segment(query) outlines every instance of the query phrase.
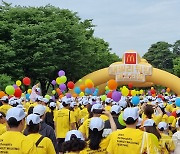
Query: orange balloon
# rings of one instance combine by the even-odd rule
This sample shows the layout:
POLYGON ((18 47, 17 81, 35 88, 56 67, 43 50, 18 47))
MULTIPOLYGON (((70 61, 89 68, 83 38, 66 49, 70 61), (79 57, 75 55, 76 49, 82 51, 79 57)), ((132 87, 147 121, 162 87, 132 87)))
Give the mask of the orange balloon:
POLYGON ((64 95, 60 95, 59 98, 65 97, 64 96, 64 95))
POLYGON ((170 88, 167 88, 166 91, 167 92, 169 93, 170 92, 170 88))
POLYGON ((116 90, 117 88, 117 82, 114 80, 112 79, 108 81, 108 86, 110 90, 116 90))
POLYGON ((156 97, 156 94, 152 94, 152 97, 156 97))
POLYGON ((0 91, 0 98, 1 98, 6 95, 4 92, 5 91, 0 91))
POLYGON ((73 97, 77 97, 78 95, 77 94, 73 94, 73 97))
POLYGON ((82 91, 84 91, 86 87, 84 86, 86 85, 80 85, 81 92, 82 91))
POLYGON ((93 89, 94 85, 92 82, 88 82, 86 85, 87 87, 91 89, 92 87, 93 89))

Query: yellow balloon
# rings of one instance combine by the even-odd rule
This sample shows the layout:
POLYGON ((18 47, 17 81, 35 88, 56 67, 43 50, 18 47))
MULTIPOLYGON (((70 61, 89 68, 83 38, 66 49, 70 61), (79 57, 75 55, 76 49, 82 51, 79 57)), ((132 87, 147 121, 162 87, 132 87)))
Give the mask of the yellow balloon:
POLYGON ((61 78, 59 77, 56 78, 56 83, 59 84, 61 84, 61 78))
POLYGON ((131 93, 132 96, 136 96, 136 90, 132 90, 131 93))
POLYGON ((141 93, 138 91, 136 91, 136 94, 139 95, 141 93))
POLYGON ((67 81, 67 77, 65 76, 61 76, 60 79, 60 84, 65 83, 67 81))
POLYGON ((84 96, 84 92, 82 92, 78 95, 81 97, 84 96))
POLYGON ((88 85, 88 83, 93 83, 91 79, 86 79, 85 81, 85 85, 88 85))
POLYGON ((80 78, 78 82, 82 82, 82 78, 81 80, 80 78))
POLYGON ((28 89, 27 93, 28 91, 28 94, 31 94, 32 90, 33 89, 28 89))
POLYGON ((17 80, 16 83, 17 86, 21 86, 21 83, 23 83, 19 80, 17 80))
POLYGON ((56 92, 54 89, 52 92, 53 96, 56 92))
POLYGON ((105 90, 109 90, 109 87, 107 86, 106 85, 105 90))
POLYGON ((141 89, 140 92, 141 95, 145 92, 141 89))
POLYGON ((129 93, 129 89, 127 88, 122 88, 122 90, 121 91, 123 96, 128 96, 129 93))

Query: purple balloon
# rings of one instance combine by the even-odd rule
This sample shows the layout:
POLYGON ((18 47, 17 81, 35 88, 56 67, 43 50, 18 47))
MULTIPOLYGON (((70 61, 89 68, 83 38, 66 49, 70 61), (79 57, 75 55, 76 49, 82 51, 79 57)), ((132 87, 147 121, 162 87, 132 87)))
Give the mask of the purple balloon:
POLYGON ((151 96, 151 91, 148 91, 148 95, 151 96))
POLYGON ((56 81, 54 80, 52 80, 51 84, 54 85, 56 84, 56 81))
POLYGON ((167 91, 164 89, 163 88, 161 92, 164 93, 167 91))
POLYGON ((71 94, 70 93, 66 93, 66 97, 69 98, 71 98, 71 94))
POLYGON ((19 87, 15 84, 13 85, 14 89, 17 89, 19 87))
POLYGON ((115 102, 119 102, 119 101, 121 98, 121 93, 117 91, 114 91, 112 94, 112 98, 115 102))
POLYGON ((58 73, 58 76, 62 77, 60 76, 65 76, 65 72, 62 70, 61 69, 58 73))
POLYGON ((66 85, 64 84, 60 84, 59 87, 61 91, 65 91, 66 89, 66 85))

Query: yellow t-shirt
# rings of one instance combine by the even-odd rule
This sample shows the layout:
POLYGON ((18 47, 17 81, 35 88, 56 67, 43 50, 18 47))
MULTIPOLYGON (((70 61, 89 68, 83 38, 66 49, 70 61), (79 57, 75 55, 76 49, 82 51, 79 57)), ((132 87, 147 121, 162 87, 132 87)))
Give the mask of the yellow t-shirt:
POLYGON ((34 143, 21 133, 20 132, 12 131, 6 131, 5 133, 0 136, 0 153, 13 154, 37 154, 37 150, 34 143))
POLYGON ((83 108, 80 112, 80 119, 81 119, 88 115, 89 113, 87 109, 88 108, 83 108))
MULTIPOLYGON (((37 149, 38 154, 54 154, 56 153, 53 145, 51 140, 47 137, 44 137, 40 143, 38 144, 37 149)), ((34 142, 34 144, 36 143, 41 136, 39 133, 34 133, 36 134, 31 134, 27 136, 28 139, 34 142)))
POLYGON ((110 136, 110 142, 108 146, 107 151, 111 154, 116 154, 120 153, 129 154, 140 154, 141 150, 143 152, 141 153, 148 151, 153 154, 158 154, 159 150, 158 143, 158 139, 154 137, 153 138, 153 133, 152 135, 148 133, 142 131, 138 129, 128 128, 127 128, 113 132, 110 136), (144 140, 143 138, 144 136, 144 140))
POLYGON ((83 124, 79 127, 79 131, 87 138, 89 137, 89 126, 91 118, 86 120, 85 120, 83 124))
POLYGON ((173 121, 171 126, 174 127, 176 127, 176 122, 178 121, 179 117, 177 119, 176 117, 173 121))
POLYGON ((79 122, 80 118, 80 110, 81 112, 80 108, 76 107, 78 108, 74 108, 74 114, 77 124, 79 122))
MULTIPOLYGON (((91 150, 88 145, 86 148, 80 152, 80 154, 105 154, 108 152, 106 150, 109 143, 110 136, 109 138, 109 136, 103 139, 102 140, 99 145, 101 147, 97 150, 91 150)), ((87 143, 87 145, 89 144, 89 140, 87 143)))
POLYGON ((171 152, 174 151, 175 147, 175 146, 171 137, 163 133, 161 133, 161 138, 159 144, 160 142, 161 153, 165 154, 169 154, 170 150, 171 152))
POLYGON ((0 107, 0 111, 6 114, 9 109, 13 107, 8 104, 5 104, 0 107))
POLYGON ((0 135, 1 135, 5 132, 7 131, 6 125, 2 124, 0 124, 0 135))
POLYGON ((162 118, 162 122, 164 122, 168 123, 168 115, 166 114, 164 114, 162 118))
POLYGON ((71 124, 74 123, 75 123, 75 117, 73 112, 68 109, 64 108, 62 108, 62 109, 58 111, 54 118, 54 121, 56 125, 56 137, 59 138, 65 138, 66 134, 70 129, 71 131, 71 124), (70 122, 69 119, 69 112, 70 114, 70 122))
POLYGON ((108 111, 112 110, 111 109, 111 106, 107 105, 106 107, 105 105, 105 110, 108 111))

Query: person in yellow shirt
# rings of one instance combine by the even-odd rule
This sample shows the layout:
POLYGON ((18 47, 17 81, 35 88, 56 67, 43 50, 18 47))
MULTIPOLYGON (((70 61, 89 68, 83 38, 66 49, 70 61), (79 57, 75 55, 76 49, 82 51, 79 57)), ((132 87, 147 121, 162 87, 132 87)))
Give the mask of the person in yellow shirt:
POLYGON ((35 114, 31 114, 27 116, 26 121, 27 125, 27 129, 29 134, 27 137, 29 140, 33 141, 37 148, 37 150, 38 154, 56 154, 52 141, 47 137, 45 137, 38 133, 40 128, 40 123, 41 121, 39 116, 35 114))
POLYGON ((161 153, 166 154, 168 154, 174 151, 175 150, 175 146, 171 137, 169 136, 168 135, 168 124, 165 122, 160 122, 157 127, 158 127, 159 130, 161 135, 160 143, 161 153))
POLYGON ((62 152, 62 143, 63 143, 65 139, 66 133, 70 130, 76 129, 75 124, 75 117, 73 112, 69 110, 70 105, 70 101, 67 99, 62 101, 63 108, 57 112, 56 116, 54 117, 54 121, 56 133, 56 135, 58 143, 59 152, 62 152))
POLYGON ((24 154, 22 153, 31 154, 37 154, 37 151, 34 143, 21 133, 24 128, 25 121, 25 117, 26 115, 22 108, 13 107, 7 111, 6 118, 8 126, 8 131, 7 131, 1 135, 0 136, 0 153, 17 154, 24 154))
POLYGON ((42 105, 45 106, 46 110, 46 114, 48 112, 51 112, 50 108, 48 106, 49 100, 47 98, 43 98, 41 102, 42 105))
POLYGON ((80 117, 79 117, 81 125, 86 119, 84 118, 89 116, 88 108, 89 104, 89 102, 86 98, 85 100, 82 100, 82 102, 84 107, 80 112, 80 117))
POLYGON ((6 114, 5 116, 4 112, 0 112, 0 135, 1 135, 5 132, 7 131, 6 124, 6 118, 5 120, 6 114))
MULTIPOLYGON (((97 117, 93 117, 90 122, 89 127, 89 140, 87 141, 87 145, 88 145, 85 149, 80 152, 80 154, 89 154, 93 153, 98 154, 106 154, 107 152, 106 150, 108 146, 109 142, 109 136, 105 138, 103 138, 102 133, 103 135, 104 126, 104 122, 101 118, 97 117)), ((112 132, 116 131, 117 128, 112 116, 109 111, 103 111, 103 113, 107 115, 109 118, 111 126, 112 132)))
POLYGON ((3 105, 1 106, 0 107, 0 111, 5 113, 6 114, 9 109, 13 107, 8 104, 9 101, 8 96, 3 96, 0 100, 1 101, 3 105))
POLYGON ((136 124, 137 126, 139 116, 138 112, 138 108, 126 108, 123 113, 123 120, 124 120, 126 124, 126 128, 113 132, 110 136, 110 140, 109 144, 107 148, 107 152, 110 154, 116 154, 120 153, 129 154, 136 154, 145 153, 145 152, 149 154, 151 153, 154 154, 158 154, 159 153, 158 142, 154 143, 154 138, 149 133, 141 131, 142 130, 136 129, 136 124))
POLYGON ((66 154, 66 153, 69 154, 73 154, 78 153, 83 150, 86 146, 86 141, 85 143, 84 138, 81 132, 77 130, 72 130, 68 132, 67 133, 65 138, 65 142, 62 145, 62 151, 66 154))

